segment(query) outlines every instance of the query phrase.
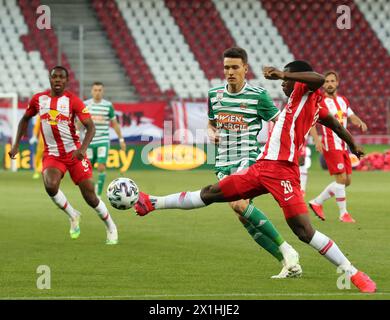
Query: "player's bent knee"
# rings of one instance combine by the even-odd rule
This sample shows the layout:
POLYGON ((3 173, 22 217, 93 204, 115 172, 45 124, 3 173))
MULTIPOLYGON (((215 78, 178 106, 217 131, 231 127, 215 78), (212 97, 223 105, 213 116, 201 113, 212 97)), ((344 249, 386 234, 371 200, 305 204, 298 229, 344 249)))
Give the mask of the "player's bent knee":
POLYGON ((222 192, 220 189, 218 184, 213 184, 215 185, 211 185, 204 187, 201 191, 201 198, 206 205, 208 205, 215 202, 224 202, 224 200, 222 192))
POLYGON ((243 200, 239 200, 239 201, 230 202, 229 204, 234 211, 238 214, 241 215, 246 209, 248 205, 248 202, 243 200))

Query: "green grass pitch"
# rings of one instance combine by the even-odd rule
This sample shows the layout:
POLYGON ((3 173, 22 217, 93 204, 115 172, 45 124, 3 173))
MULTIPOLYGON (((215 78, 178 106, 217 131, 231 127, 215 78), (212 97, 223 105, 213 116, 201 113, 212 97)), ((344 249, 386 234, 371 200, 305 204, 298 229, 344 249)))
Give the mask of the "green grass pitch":
MULTIPOLYGON (((255 204, 264 210, 286 239, 299 251, 304 274, 301 279, 271 280, 270 276, 280 271, 280 265, 253 241, 226 204, 218 204, 192 211, 167 210, 153 213, 145 217, 138 217, 131 211, 119 211, 111 208, 111 213, 118 226, 120 241, 118 246, 105 246, 105 228, 92 210, 83 201, 77 187, 72 184, 67 174, 61 188, 73 206, 82 212, 81 235, 78 240, 71 240, 68 233, 69 224, 64 213, 57 209, 45 193, 41 180, 31 180, 31 172, 0 172, 0 222, 1 246, 0 269, 0 298, 63 299, 341 299, 390 299, 390 213, 389 208, 390 172, 354 172, 352 185, 347 192, 349 210, 358 223, 351 225, 338 222, 338 211, 334 200, 328 201, 325 206, 327 221, 321 222, 310 213, 314 226, 332 238, 355 265, 369 274, 378 285, 378 294, 359 294, 354 286, 349 290, 339 290, 336 285, 339 275, 335 267, 311 248, 298 240, 287 227, 280 209, 269 194, 256 199, 255 204), (41 290, 37 288, 37 268, 41 265, 49 266, 51 273, 51 289, 41 290)), ((196 189, 216 181, 212 171, 171 172, 153 171, 134 171, 127 174, 138 183, 140 189, 153 194, 163 194, 196 189)), ((319 193, 331 180, 330 176, 316 165, 309 173, 307 200, 319 193)), ((109 171, 106 184, 119 175, 116 171, 109 171)))

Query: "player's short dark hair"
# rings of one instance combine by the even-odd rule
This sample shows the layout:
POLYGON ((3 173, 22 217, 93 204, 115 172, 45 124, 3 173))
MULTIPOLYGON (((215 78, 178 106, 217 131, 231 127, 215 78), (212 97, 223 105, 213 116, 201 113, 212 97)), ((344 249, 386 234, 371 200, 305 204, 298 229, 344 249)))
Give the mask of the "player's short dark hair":
POLYGON ((324 76, 325 78, 329 75, 333 75, 331 74, 335 75, 337 81, 339 81, 339 74, 334 70, 329 70, 325 72, 324 76))
POLYGON ((65 73, 67 78, 69 77, 69 73, 67 69, 64 67, 60 65, 56 65, 58 66, 54 66, 50 71, 50 75, 51 75, 53 70, 58 69, 63 70, 65 73))
POLYGON ((306 61, 300 60, 296 60, 287 64, 284 68, 286 69, 288 68, 290 72, 298 72, 313 71, 313 69, 311 65, 306 61))
POLYGON ((96 86, 94 85, 99 86, 104 86, 103 82, 98 81, 94 81, 96 82, 93 82, 92 86, 96 86))
POLYGON ((233 47, 226 49, 223 53, 223 58, 241 58, 245 65, 246 64, 248 63, 248 56, 246 50, 242 48, 238 47, 233 47))

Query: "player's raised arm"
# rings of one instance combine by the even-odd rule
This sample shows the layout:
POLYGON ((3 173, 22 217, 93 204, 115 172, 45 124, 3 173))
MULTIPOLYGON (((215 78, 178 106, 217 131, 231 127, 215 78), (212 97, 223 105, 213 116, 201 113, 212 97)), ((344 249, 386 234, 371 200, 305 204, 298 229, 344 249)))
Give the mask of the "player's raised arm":
POLYGON ((321 124, 329 128, 335 132, 342 140, 346 142, 350 149, 352 153, 356 155, 359 159, 363 154, 364 156, 364 152, 363 150, 360 146, 356 145, 352 136, 339 122, 339 121, 330 114, 328 114, 328 115, 318 120, 321 124))
POLYGON ((27 132, 28 124, 32 117, 32 116, 29 115, 25 113, 19 122, 16 137, 13 145, 11 149, 8 153, 11 159, 15 159, 16 154, 19 152, 19 144, 21 139, 27 132))
POLYGON ((305 83, 308 85, 309 89, 314 90, 312 91, 319 89, 323 84, 325 80, 324 76, 318 73, 313 71, 295 72, 290 72, 287 66, 285 70, 281 71, 274 67, 265 66, 267 67, 263 67, 263 73, 265 78, 269 80, 290 80, 305 83))

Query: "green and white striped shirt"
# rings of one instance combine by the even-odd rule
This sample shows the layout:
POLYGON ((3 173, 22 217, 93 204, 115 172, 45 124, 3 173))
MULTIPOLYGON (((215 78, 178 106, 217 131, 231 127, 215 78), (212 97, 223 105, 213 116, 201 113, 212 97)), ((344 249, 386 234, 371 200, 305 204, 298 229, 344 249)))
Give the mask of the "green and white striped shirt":
POLYGON ((257 140, 257 136, 262 128, 262 120, 269 121, 276 117, 279 113, 268 93, 264 88, 258 87, 253 87, 246 83, 241 91, 237 93, 228 93, 227 86, 221 86, 210 89, 208 93, 208 114, 209 120, 215 120, 219 131, 220 139, 216 159, 216 163, 215 167, 221 167, 235 165, 242 163, 242 161, 255 161, 260 152, 260 146, 257 140))
POLYGON ((102 99, 99 103, 95 103, 92 98, 84 102, 90 113, 93 121, 95 125, 96 131, 95 135, 90 145, 94 145, 104 143, 109 143, 110 141, 109 134, 110 122, 115 119, 115 112, 112 103, 106 100, 102 99))

